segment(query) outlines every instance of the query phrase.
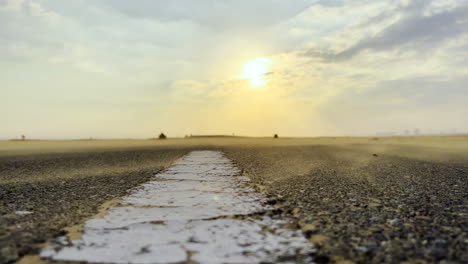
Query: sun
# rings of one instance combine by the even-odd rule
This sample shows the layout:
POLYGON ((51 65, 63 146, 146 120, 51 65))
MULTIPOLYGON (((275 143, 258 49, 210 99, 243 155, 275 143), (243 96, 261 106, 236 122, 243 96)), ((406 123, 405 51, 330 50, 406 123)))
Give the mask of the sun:
POLYGON ((268 73, 268 69, 272 62, 268 59, 266 58, 260 57, 246 63, 243 67, 241 76, 238 76, 242 79, 249 79, 251 84, 253 87, 257 87, 265 85, 267 81, 264 76, 268 73))

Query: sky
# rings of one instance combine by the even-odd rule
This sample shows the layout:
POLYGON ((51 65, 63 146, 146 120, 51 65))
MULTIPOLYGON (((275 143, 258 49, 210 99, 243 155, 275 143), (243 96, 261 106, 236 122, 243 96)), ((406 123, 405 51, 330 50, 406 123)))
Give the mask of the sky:
POLYGON ((152 0, 0 0, 0 139, 19 138, 23 133, 28 138, 55 139, 86 138, 149 138, 163 132, 173 137, 195 134, 231 134, 253 136, 340 136, 374 135, 378 133, 401 133, 418 129, 421 133, 468 132, 468 0, 197 0, 156 1, 152 0))

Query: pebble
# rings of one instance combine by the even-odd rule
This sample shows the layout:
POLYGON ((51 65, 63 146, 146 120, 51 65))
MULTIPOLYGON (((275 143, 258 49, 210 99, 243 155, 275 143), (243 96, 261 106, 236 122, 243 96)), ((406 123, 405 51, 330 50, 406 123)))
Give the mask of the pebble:
POLYGON ((393 226, 398 224, 403 221, 399 220, 401 219, 395 218, 387 222, 389 223, 389 224, 393 226))
POLYGON ((18 210, 20 211, 15 211, 15 214, 19 216, 23 216, 28 215, 33 213, 34 212, 23 210, 18 210))

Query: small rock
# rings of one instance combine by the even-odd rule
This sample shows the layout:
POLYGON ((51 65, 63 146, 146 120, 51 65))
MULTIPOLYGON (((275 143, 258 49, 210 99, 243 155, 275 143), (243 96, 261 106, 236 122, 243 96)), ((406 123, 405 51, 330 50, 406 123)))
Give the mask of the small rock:
POLYGON ((293 216, 298 217, 300 214, 300 208, 297 208, 297 207, 293 209, 292 212, 293 216))
POLYGON ((389 224, 393 226, 398 224, 403 220, 396 218, 393 219, 387 222, 389 223, 389 224))
POLYGON ((320 234, 316 234, 316 235, 311 236, 309 240, 314 244, 320 246, 322 245, 329 240, 329 237, 320 234))
POLYGON ((434 243, 436 247, 438 247, 445 248, 447 245, 447 241, 443 239, 437 238, 439 239, 435 239, 434 243))
POLYGON ((372 208, 381 208, 382 206, 382 204, 373 202, 374 203, 369 203, 369 205, 368 206, 372 208))
POLYGON ((321 224, 317 221, 314 222, 310 223, 299 223, 300 228, 302 229, 300 230, 306 231, 310 231, 317 230, 319 225, 321 224))
POLYGON ((366 247, 362 246, 356 246, 355 249, 356 251, 365 253, 369 251, 370 250, 366 247))
POLYGON ((28 215, 33 213, 34 212, 23 210, 18 210, 20 211, 15 211, 15 214, 19 216, 23 216, 28 215))

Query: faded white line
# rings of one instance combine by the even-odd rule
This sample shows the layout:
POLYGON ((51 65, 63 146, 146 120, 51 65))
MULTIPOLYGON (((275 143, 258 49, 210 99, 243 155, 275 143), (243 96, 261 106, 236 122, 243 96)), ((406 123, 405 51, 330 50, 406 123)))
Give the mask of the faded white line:
POLYGON ((97 263, 176 263, 188 261, 200 263, 252 263, 269 262, 294 263, 298 262, 305 263, 312 262, 310 255, 315 252, 314 246, 305 239, 300 231, 282 228, 289 220, 283 217, 271 217, 261 213, 274 209, 265 204, 266 198, 245 184, 250 179, 239 176, 240 172, 232 162, 217 151, 193 151, 179 160, 170 168, 161 174, 155 175, 157 179, 142 186, 122 199, 121 206, 111 207, 103 218, 87 220, 81 239, 69 241, 64 237, 57 239, 52 245, 41 252, 41 258, 63 261, 83 261, 97 263), (242 218, 234 218, 235 215, 246 215, 242 218))

